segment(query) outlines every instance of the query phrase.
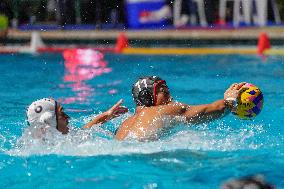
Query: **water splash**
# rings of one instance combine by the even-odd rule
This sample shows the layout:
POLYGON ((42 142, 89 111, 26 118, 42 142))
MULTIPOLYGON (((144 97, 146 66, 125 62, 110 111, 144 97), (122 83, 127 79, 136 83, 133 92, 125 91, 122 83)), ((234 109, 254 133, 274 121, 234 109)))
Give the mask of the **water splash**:
MULTIPOLYGON (((147 142, 140 142, 133 140, 118 141, 113 139, 111 135, 100 127, 94 127, 88 130, 84 130, 77 127, 73 127, 68 135, 62 135, 58 132, 51 132, 43 138, 37 139, 33 138, 28 127, 24 131, 22 137, 17 139, 9 133, 3 133, 0 138, 1 151, 13 156, 20 156, 43 155, 54 154, 66 156, 87 156, 110 155, 139 154, 148 154, 167 151, 184 150, 218 151, 230 151, 250 149, 257 149, 270 144, 264 142, 265 131, 264 126, 260 124, 258 125, 253 123, 249 125, 237 127, 234 125, 229 125, 223 122, 216 122, 212 123, 189 127, 189 126, 181 123, 159 140, 147 142), (10 149, 4 148, 7 143, 12 144, 10 149)), ((117 118, 108 124, 116 128, 124 118, 117 118)), ((81 117, 72 121, 74 122, 86 122, 90 117, 81 117)), ((130 116, 129 114, 125 116, 130 116)))

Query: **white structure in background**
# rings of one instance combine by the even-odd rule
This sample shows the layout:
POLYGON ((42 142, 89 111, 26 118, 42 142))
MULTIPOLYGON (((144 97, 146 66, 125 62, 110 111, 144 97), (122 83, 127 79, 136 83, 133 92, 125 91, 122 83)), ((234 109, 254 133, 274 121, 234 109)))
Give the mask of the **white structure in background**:
POLYGON ((241 21, 243 21, 247 24, 250 25, 252 20, 256 25, 261 26, 265 26, 267 23, 268 3, 271 3, 272 7, 273 15, 276 23, 280 25, 281 21, 279 11, 275 0, 220 0, 219 9, 219 16, 220 20, 225 21, 226 19, 226 14, 227 2, 231 1, 232 3, 233 1, 233 23, 234 27, 238 27, 241 21), (255 3, 255 5, 256 13, 253 12, 253 3, 255 3))
MULTIPOLYGON (((174 0, 173 7, 173 23, 175 27, 177 27, 185 25, 188 21, 189 19, 192 20, 190 17, 191 17, 195 17, 195 19, 197 15, 193 15, 191 12, 189 17, 186 15, 181 15, 182 5, 182 1, 184 0, 174 0)), ((206 27, 208 25, 207 22, 206 18, 205 9, 204 0, 192 0, 193 2, 197 4, 197 11, 198 15, 199 19, 199 22, 202 27, 206 27)))
POLYGON ((18 52, 25 53, 27 53, 36 54, 39 48, 45 47, 45 45, 42 40, 40 36, 39 32, 35 32, 35 31, 31 33, 31 37, 30 44, 29 46, 24 46, 23 48, 23 46, 18 48, 18 52))
POLYGON ((32 53, 36 53, 39 47, 40 48, 45 46, 43 42, 39 33, 40 32, 32 32, 31 35, 30 48, 30 52, 32 53))
POLYGON ((46 47, 45 46, 40 36, 39 32, 37 32, 35 31, 31 33, 31 38, 29 46, 25 46, 23 47, 24 46, 18 47, 18 48, 17 52, 26 53, 36 54, 38 49, 42 47, 46 47))

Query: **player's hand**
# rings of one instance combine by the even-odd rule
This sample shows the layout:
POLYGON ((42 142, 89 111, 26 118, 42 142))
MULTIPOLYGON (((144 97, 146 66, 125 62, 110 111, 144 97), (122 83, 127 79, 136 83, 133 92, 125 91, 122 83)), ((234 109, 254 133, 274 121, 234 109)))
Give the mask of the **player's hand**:
POLYGON ((225 92, 224 94, 224 98, 225 104, 232 110, 230 111, 235 111, 237 104, 237 99, 241 93, 245 90, 247 89, 243 87, 246 83, 244 82, 241 83, 235 83, 230 86, 225 92))
POLYGON ((123 106, 120 105, 124 102, 123 101, 121 98, 117 103, 108 110, 106 111, 109 119, 111 119, 119 116, 127 112, 128 112, 128 108, 127 108, 123 106))

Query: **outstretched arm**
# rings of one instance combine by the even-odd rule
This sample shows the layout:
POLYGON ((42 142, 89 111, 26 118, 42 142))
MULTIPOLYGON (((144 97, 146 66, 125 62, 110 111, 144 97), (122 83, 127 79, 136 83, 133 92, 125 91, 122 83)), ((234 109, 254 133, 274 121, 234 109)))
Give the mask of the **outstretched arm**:
POLYGON ((189 123, 193 123, 196 124, 211 121, 219 118, 223 116, 227 107, 225 102, 222 98, 222 100, 218 100, 210 104, 199 105, 193 106, 188 106, 186 110, 183 114, 186 118, 189 123))
POLYGON ((241 84, 234 83, 236 84, 233 84, 228 88, 224 94, 224 99, 218 100, 210 104, 208 104, 192 106, 185 104, 174 102, 176 103, 171 103, 165 106, 161 106, 160 111, 161 111, 166 115, 178 115, 186 117, 186 120, 190 123, 194 123, 194 124, 211 121, 219 118, 223 116, 226 111, 225 110, 227 109, 231 111, 235 111, 235 105, 239 94, 245 89, 241 87, 245 84, 243 83, 239 83, 241 84))
POLYGON ((239 94, 245 89, 241 87, 246 83, 242 83, 238 84, 237 83, 233 84, 228 88, 224 94, 224 99, 218 100, 210 104, 201 105, 195 106, 189 106, 184 113, 184 115, 187 119, 188 122, 193 123, 199 123, 211 121, 219 118, 225 115, 226 109, 229 109, 230 111, 234 111, 236 102, 239 95, 239 94))
POLYGON ((124 107, 120 105, 124 102, 123 101, 121 98, 115 105, 105 112, 102 113, 96 117, 91 121, 84 126, 82 127, 85 128, 90 128, 94 125, 100 123, 105 123, 107 121, 119 116, 129 111, 128 110, 126 107, 124 107))

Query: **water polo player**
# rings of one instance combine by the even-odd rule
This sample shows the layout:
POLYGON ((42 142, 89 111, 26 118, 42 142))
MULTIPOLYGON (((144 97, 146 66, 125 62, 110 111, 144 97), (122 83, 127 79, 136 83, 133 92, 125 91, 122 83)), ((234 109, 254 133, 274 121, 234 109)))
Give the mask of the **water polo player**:
MULTIPOLYGON (((27 120, 30 127, 37 128, 39 129, 41 134, 46 132, 48 130, 56 130, 66 135, 69 131, 68 125, 70 117, 65 113, 62 106, 55 100, 51 98, 44 98, 33 102, 28 108, 26 113, 27 115, 27 120)), ((85 128, 90 128, 96 124, 103 123, 111 119, 127 112, 129 110, 121 105, 123 101, 119 100, 115 105, 105 112, 97 116, 92 120, 82 127, 85 128)))
POLYGON ((231 110, 233 108, 237 98, 241 92, 241 88, 245 83, 231 85, 224 94, 224 98, 216 101, 210 104, 198 105, 191 106, 189 105, 173 101, 165 80, 155 76, 150 76, 148 77, 141 77, 133 84, 132 91, 133 99, 136 105, 136 109, 135 114, 124 121, 116 133, 115 138, 119 140, 123 140, 127 137, 134 137, 140 140, 153 140, 157 139, 167 126, 163 121, 165 117, 170 118, 176 118, 177 116, 183 118, 186 122, 195 124, 214 120, 223 116, 226 109, 231 110))

